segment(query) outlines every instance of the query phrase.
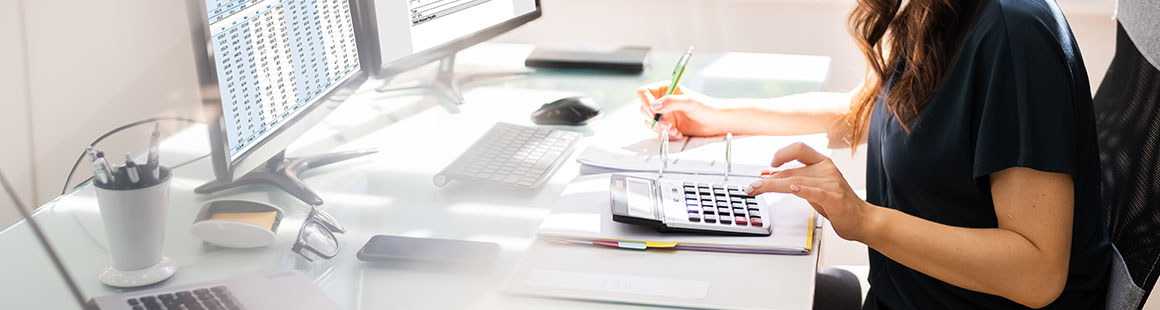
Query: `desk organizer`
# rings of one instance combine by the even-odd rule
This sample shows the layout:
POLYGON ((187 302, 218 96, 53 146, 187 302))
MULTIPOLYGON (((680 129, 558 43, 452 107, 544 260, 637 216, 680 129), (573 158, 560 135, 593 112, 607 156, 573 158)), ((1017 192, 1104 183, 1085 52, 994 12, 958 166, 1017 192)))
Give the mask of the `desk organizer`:
POLYGON ((191 228, 193 234, 207 243, 218 246, 232 248, 254 248, 270 245, 274 240, 284 212, 278 207, 261 202, 242 200, 220 200, 206 203, 197 215, 191 228))

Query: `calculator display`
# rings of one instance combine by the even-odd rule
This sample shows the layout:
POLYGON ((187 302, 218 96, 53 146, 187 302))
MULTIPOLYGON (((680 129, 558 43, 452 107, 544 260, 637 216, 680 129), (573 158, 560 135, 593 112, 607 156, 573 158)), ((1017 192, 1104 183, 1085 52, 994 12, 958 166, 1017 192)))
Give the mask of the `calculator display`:
POLYGON ((645 218, 655 218, 653 210, 654 205, 651 197, 653 187, 651 183, 646 180, 637 178, 626 178, 627 184, 627 203, 629 207, 628 212, 630 216, 645 218))

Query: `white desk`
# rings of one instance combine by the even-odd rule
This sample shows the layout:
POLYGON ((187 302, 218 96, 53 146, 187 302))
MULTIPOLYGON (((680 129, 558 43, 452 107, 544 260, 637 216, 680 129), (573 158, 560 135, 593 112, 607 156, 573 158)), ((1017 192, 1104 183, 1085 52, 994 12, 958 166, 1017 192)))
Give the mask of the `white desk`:
MULTIPOLYGON (((634 89, 649 81, 666 80, 677 53, 655 53, 651 70, 642 76, 602 75, 555 72, 468 86, 462 113, 449 114, 425 97, 391 98, 369 91, 360 92, 290 148, 290 155, 373 147, 381 153, 311 171, 303 179, 326 200, 325 206, 350 232, 340 236, 342 251, 334 260, 309 263, 289 250, 308 211, 307 205, 271 187, 254 186, 212 195, 196 195, 192 189, 212 178, 210 160, 202 159, 174 170, 164 252, 181 266, 177 275, 162 286, 219 279, 242 273, 263 273, 294 268, 316 278, 317 284, 345 309, 484 308, 574 308, 588 306, 633 308, 637 306, 512 296, 498 293, 497 289, 533 242, 535 230, 569 180, 577 175, 576 153, 539 191, 517 190, 455 182, 437 189, 430 179, 497 121, 529 125, 528 114, 542 104, 567 95, 589 95, 605 108, 604 116, 589 126, 574 129, 588 135, 577 146, 608 145, 626 137, 648 132, 637 116, 634 89), (503 249, 490 268, 472 270, 409 266, 373 267, 357 260, 354 254, 374 234, 438 237, 497 242, 503 249), (228 198, 266 201, 284 208, 286 214, 274 245, 249 251, 205 246, 187 230, 203 202, 228 198)), ((96 273, 110 262, 104 233, 92 188, 86 185, 45 205, 36 215, 84 293, 90 297, 117 292, 97 281, 96 273)), ((24 221, 0 230, 0 307, 16 309, 72 309, 65 287, 24 221)), ((828 58, 793 58, 804 78, 796 81, 718 80, 697 77, 698 70, 723 56, 704 52, 692 58, 692 74, 685 84, 714 96, 776 96, 820 89, 828 67, 828 58)), ((807 256, 770 256, 682 251, 663 255, 691 257, 704 256, 708 264, 714 257, 755 264, 782 264, 798 271, 767 275, 765 280, 782 282, 788 291, 751 292, 773 307, 807 308, 812 296, 788 296, 812 292, 812 267, 817 267, 817 250, 807 256)), ((460 71, 519 67, 530 45, 485 44, 460 54, 460 71)), ((170 165, 209 153, 204 127, 197 126, 168 138, 162 143, 163 163, 170 165)), ((652 253, 576 247, 569 251, 597 251, 609 259, 636 258, 652 253)), ((722 281, 745 276, 740 268, 737 275, 723 275, 722 281)))

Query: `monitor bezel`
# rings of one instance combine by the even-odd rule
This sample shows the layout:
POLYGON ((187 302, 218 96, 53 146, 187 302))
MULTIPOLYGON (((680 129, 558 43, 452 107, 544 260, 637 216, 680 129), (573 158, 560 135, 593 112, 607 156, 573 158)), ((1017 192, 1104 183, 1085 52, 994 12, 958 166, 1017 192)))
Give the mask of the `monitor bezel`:
MULTIPOLYGON (((366 28, 362 30, 364 40, 360 41, 366 48, 366 54, 364 63, 369 64, 366 68, 372 78, 387 80, 394 76, 455 54, 459 51, 475 45, 505 33, 542 16, 541 0, 535 0, 535 10, 512 18, 500 23, 452 40, 420 52, 415 53, 388 63, 383 63, 378 33, 377 16, 375 8, 375 0, 358 0, 361 4, 359 10, 367 21, 361 24, 366 28)), ((360 31, 356 28, 356 34, 360 31)))
POLYGON ((356 4, 358 0, 348 0, 352 16, 352 22, 355 26, 355 44, 360 53, 359 60, 360 68, 344 81, 285 122, 236 158, 230 156, 219 83, 216 68, 206 6, 206 0, 186 0, 192 36, 196 71, 198 72, 199 91, 206 119, 209 136, 214 175, 218 181, 227 182, 235 180, 281 153, 294 141, 315 125, 319 123, 359 86, 368 79, 368 65, 362 55, 362 49, 358 39, 358 26, 360 19, 356 4))

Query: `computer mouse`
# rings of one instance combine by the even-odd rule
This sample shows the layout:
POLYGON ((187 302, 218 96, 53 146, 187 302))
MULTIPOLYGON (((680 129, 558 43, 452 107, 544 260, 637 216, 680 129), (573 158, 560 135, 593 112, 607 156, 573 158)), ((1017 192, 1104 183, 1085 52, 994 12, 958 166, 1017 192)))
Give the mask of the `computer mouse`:
POLYGON ((536 111, 531 114, 531 119, 535 124, 544 125, 564 125, 577 126, 586 124, 586 122, 600 114, 601 107, 594 102, 591 98, 580 96, 560 99, 544 105, 536 111))

